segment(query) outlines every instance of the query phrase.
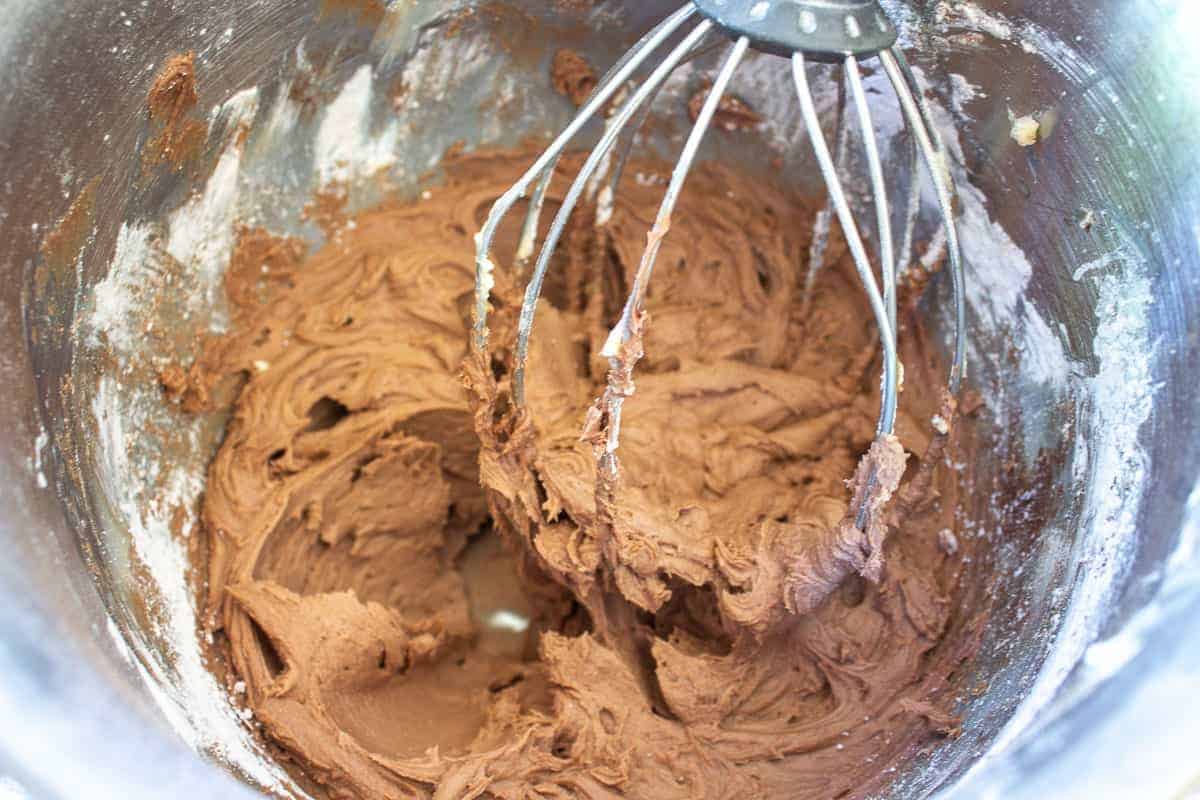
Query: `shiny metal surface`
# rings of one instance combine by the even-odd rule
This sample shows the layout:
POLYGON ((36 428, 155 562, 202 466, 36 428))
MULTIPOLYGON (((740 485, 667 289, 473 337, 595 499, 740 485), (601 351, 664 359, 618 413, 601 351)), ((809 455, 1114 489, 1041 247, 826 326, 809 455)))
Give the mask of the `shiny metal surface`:
MULTIPOLYGON (((1200 415, 1197 301, 1200 294, 1200 91, 1200 8, 1188 0, 1024 0, 909 4, 891 0, 883 4, 928 92, 959 173, 967 274, 980 291, 970 295, 971 385, 982 390, 995 410, 979 430, 991 453, 966 518, 994 542, 1000 572, 991 621, 963 695, 964 735, 898 773, 892 797, 1183 797, 1200 775, 1193 756, 1200 720, 1194 689, 1200 664, 1200 415), (1009 141, 1010 115, 1040 113, 1045 141, 1026 150, 1009 141), (1005 462, 1030 478, 1025 497, 1006 484, 1005 462), (997 243, 984 253, 968 244, 970 238, 997 243), (1044 532, 1036 539, 1021 532, 1030 521, 1044 532)), ((386 23, 310 2, 175 0, 136 2, 0 0, 0 268, 1 384, 0 483, 0 772, 33 798, 257 795, 227 773, 225 755, 210 748, 200 758, 182 742, 171 672, 155 673, 142 662, 156 640, 131 599, 129 531, 96 482, 104 467, 87 380, 107 367, 89 362, 73 327, 81 304, 108 270, 123 221, 161 218, 191 196, 187 178, 143 181, 136 147, 145 135, 144 98, 155 69, 170 55, 194 48, 201 66, 201 108, 209 109, 252 85, 261 87, 265 106, 295 70, 300 41, 334 90, 369 63, 384 87, 432 43, 449 4, 399 1, 387 5, 386 23), (43 270, 42 238, 95 176, 101 176, 90 238, 77 262, 43 270)), ((422 168, 456 138, 474 144, 503 138, 486 124, 493 61, 463 59, 457 67, 461 102, 421 108, 422 138, 404 141, 404 157, 422 168)), ((610 63, 677 4, 604 2, 572 19, 598 32, 570 40, 597 63, 610 63)), ((549 53, 564 30, 482 17, 466 26, 463 42, 488 42, 492 30, 549 53)), ((787 89, 749 57, 730 89, 764 110, 787 89)), ((701 154, 769 171, 772 150, 712 137, 701 154)), ((514 107, 537 118, 535 133, 563 127, 568 109, 517 94, 514 107)), ((551 99, 542 62, 508 60, 503 69, 551 99)), ((907 164, 907 150, 887 156, 902 120, 876 119, 886 163, 907 164)), ((785 164, 782 178, 818 187, 812 161, 785 164)), ((795 108, 771 135, 795 142, 802 124, 795 108)), ((671 82, 657 103, 677 103, 690 84, 671 82)), ((715 59, 699 58, 683 78, 699 80, 715 59)), ((537 21, 553 13, 532 0, 519 4, 537 21)), ((817 97, 818 112, 830 117, 833 99, 817 97)), ((928 238, 930 199, 916 241, 928 238)), ((272 225, 289 205, 261 212, 272 225)), ((951 321, 933 314, 948 340, 951 321)))
POLYGON ((897 31, 876 0, 695 0, 696 5, 704 15, 715 21, 733 35, 749 37, 757 47, 785 56, 798 51, 814 54, 818 58, 833 55, 869 55, 890 47, 897 39, 897 31))

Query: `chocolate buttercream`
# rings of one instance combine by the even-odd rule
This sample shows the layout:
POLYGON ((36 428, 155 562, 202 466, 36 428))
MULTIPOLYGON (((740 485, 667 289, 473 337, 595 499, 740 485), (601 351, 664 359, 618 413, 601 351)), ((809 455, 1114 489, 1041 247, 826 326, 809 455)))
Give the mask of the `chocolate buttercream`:
POLYGON ((170 57, 159 71, 149 91, 147 99, 147 111, 151 126, 151 135, 143 148, 143 162, 146 170, 164 162, 179 170, 186 160, 194 156, 203 146, 207 128, 195 112, 198 99, 196 84, 194 51, 170 57))
MULTIPOLYGON (((298 242, 244 229, 227 277, 233 332, 209 343, 195 365, 163 373, 168 392, 194 411, 234 398, 227 435, 209 471, 202 511, 205 622, 216 634, 265 739, 331 796, 354 798, 826 798, 862 795, 887 783, 889 768, 957 727, 946 682, 974 647, 955 602, 970 540, 948 547, 960 477, 941 463, 949 440, 927 421, 955 418, 910 306, 905 304, 907 386, 897 436, 876 439, 878 341, 841 241, 835 240, 809 310, 802 313, 800 271, 813 207, 725 167, 701 165, 683 195, 649 292, 641 361, 626 406, 617 468, 607 492, 599 492, 592 444, 580 434, 610 366, 599 353, 642 252, 668 168, 653 163, 631 163, 607 227, 581 211, 559 250, 535 324, 526 409, 510 397, 511 341, 521 284, 509 270, 498 269, 490 362, 467 353, 475 232, 489 205, 529 163, 532 153, 483 152, 449 157, 445 182, 415 204, 393 203, 357 215, 310 256, 298 242), (862 502, 871 512, 863 531, 854 524, 862 502)), ((502 232, 496 260, 514 247, 520 214, 502 232)), ((566 184, 556 180, 548 202, 558 203, 566 184)), ((568 156, 561 169, 572 176, 580 159, 568 156)))
POLYGON ((561 49, 556 52, 551 65, 551 81, 556 91, 565 96, 576 106, 581 106, 587 99, 597 84, 597 75, 590 63, 581 55, 575 51, 567 49, 561 49))

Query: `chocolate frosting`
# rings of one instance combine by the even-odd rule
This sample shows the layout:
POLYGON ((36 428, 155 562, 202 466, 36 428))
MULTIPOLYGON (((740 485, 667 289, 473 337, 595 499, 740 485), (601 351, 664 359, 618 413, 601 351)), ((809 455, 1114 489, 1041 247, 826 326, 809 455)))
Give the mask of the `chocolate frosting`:
MULTIPOLYGON (((467 352, 475 231, 491 203, 532 160, 532 152, 492 152, 450 156, 444 181, 415 203, 389 203, 346 220, 311 257, 298 242, 243 229, 227 278, 234 327, 188 369, 163 373, 168 392, 193 410, 233 400, 227 435, 210 468, 202 511, 205 616, 267 742, 333 798, 825 798, 862 795, 887 784, 890 768, 957 728, 947 681, 974 647, 956 603, 969 539, 947 552, 960 476, 943 465, 947 437, 931 429, 932 414, 954 419, 915 316, 905 318, 907 382, 897 437, 874 438, 878 380, 877 337, 839 239, 809 305, 801 296, 812 206, 719 165, 699 166, 680 202, 650 289, 642 359, 626 407, 616 477, 600 492, 592 446, 580 433, 609 366, 598 354, 641 255, 668 168, 632 162, 606 227, 581 210, 560 249, 535 323, 526 408, 512 401, 510 349, 522 283, 512 270, 498 269, 489 360, 467 352), (854 525, 861 503, 871 506, 865 531, 854 525), (498 608, 521 624, 494 625, 498 608)), ((514 250, 519 214, 501 232, 497 261, 514 250)), ((566 186, 560 180, 549 192, 554 207, 566 186)), ((579 160, 568 156, 561 169, 572 176, 579 160)))
POLYGON ((555 90, 566 97, 576 106, 581 106, 587 99, 597 84, 597 73, 586 59, 574 50, 561 49, 556 52, 551 64, 551 80, 555 90))
POLYGON ((207 130, 203 122, 195 113, 197 99, 194 51, 169 57, 158 73, 147 97, 147 110, 151 125, 151 135, 142 149, 144 168, 148 170, 161 163, 169 164, 173 169, 178 169, 202 148, 207 130))

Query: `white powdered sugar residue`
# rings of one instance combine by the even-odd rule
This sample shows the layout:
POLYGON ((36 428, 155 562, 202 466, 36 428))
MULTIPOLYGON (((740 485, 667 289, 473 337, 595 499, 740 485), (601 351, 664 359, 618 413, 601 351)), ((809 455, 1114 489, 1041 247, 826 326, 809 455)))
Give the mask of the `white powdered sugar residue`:
MULTIPOLYGON (((770 147, 777 152, 808 156, 809 148, 802 119, 799 113, 795 86, 787 62, 774 56, 752 52, 747 56, 730 84, 730 92, 748 100, 762 119, 761 126, 770 147)), ((695 65, 689 64, 675 71, 668 79, 660 93, 659 103, 669 101, 676 105, 687 102, 695 83, 695 65)), ((836 105, 836 84, 815 74, 810 87, 818 113, 824 117, 832 112, 836 105)))
POLYGON ((258 87, 254 86, 243 90, 233 95, 223 103, 216 106, 212 109, 209 117, 208 136, 212 136, 222 127, 228 131, 234 131, 243 126, 247 126, 252 123, 258 112, 260 101, 260 93, 258 87))
POLYGON ((200 282, 200 292, 193 295, 196 309, 218 309, 223 275, 232 254, 239 188, 238 182, 241 159, 241 145, 233 144, 223 152, 203 192, 193 197, 182 207, 170 215, 166 251, 200 282))
POLYGON ((377 28, 371 44, 371 51, 377 55, 381 69, 386 69, 392 66, 396 61, 409 55, 421 28, 428 20, 431 9, 419 3, 402 1, 387 4, 383 21, 377 28))
POLYGON ((1013 24, 1004 17, 981 8, 970 2, 940 2, 936 8, 935 15, 940 24, 952 19, 962 26, 981 32, 1001 41, 1009 41, 1014 39, 1015 34, 1013 24))
MULTIPOLYGON (((153 645, 140 637, 125 637, 110 620, 110 633, 138 671, 173 729, 191 746, 234 766, 257 785, 278 792, 290 782, 281 769, 261 755, 256 744, 208 666, 200 648, 197 615, 187 581, 189 564, 186 546, 171 533, 171 521, 176 508, 192 508, 202 489, 202 473, 182 466, 146 462, 133 456, 145 445, 145 423, 161 412, 162 401, 156 387, 133 384, 108 375, 102 376, 91 406, 98 433, 98 485, 110 508, 127 529, 136 556, 152 584, 141 592, 162 640, 153 645), (161 476, 163 489, 152 488, 161 476)), ((195 425, 189 433, 195 438, 195 425)))
POLYGON ((1021 354, 1018 363, 1026 381, 1044 385, 1059 385, 1071 372, 1060 337, 1036 308, 1024 301, 1025 292, 1033 273, 1033 267, 1025 253, 1016 245, 1000 225, 990 218, 982 193, 959 175, 961 214, 958 219, 961 249, 969 270, 967 293, 971 314, 988 317, 991 330, 1014 328, 1012 341, 1021 354))
POLYGON ((981 88, 976 86, 961 74, 951 72, 948 76, 950 92, 949 99, 952 109, 958 117, 967 117, 966 106, 971 102, 979 98, 984 98, 988 96, 981 88))
POLYGON ((944 226, 939 226, 934 232, 924 253, 920 256, 919 261, 922 268, 927 271, 933 271, 945 258, 947 253, 948 241, 946 230, 944 226))
POLYGON ((1073 280, 1080 281, 1092 273, 1107 269, 1110 267, 1122 264, 1129 258, 1130 254, 1125 248, 1120 247, 1084 263, 1075 269, 1072 275, 1073 280))
POLYGON ((426 28, 414 41, 398 81, 407 89, 402 96, 393 99, 394 109, 405 144, 402 168, 415 166, 418 173, 437 168, 448 145, 459 139, 472 145, 486 144, 512 145, 530 132, 528 123, 514 125, 512 120, 561 120, 550 124, 547 133, 566 124, 562 99, 553 94, 536 91, 527 74, 513 62, 513 55, 493 36, 461 36, 448 39, 436 28, 426 28))
POLYGON ((1081 555, 1089 566, 1090 580, 1075 593, 1071 606, 1081 605, 1086 615, 1075 628, 1090 643, 1104 619, 1097 613, 1086 613, 1092 608, 1102 608, 1129 564, 1137 537, 1137 521, 1149 458, 1140 441, 1141 429, 1150 417, 1157 387, 1150 370, 1157 344, 1149 329, 1149 311, 1154 298, 1144 261, 1129 256, 1123 270, 1098 277, 1097 331, 1093 346, 1101 368, 1092 380, 1092 393, 1096 406, 1096 418, 1089 447, 1096 461, 1086 506, 1094 516, 1089 522, 1094 534, 1084 540, 1086 551, 1081 555))
POLYGON ((935 18, 939 26, 945 29, 957 28, 979 32, 1001 41, 1015 43, 1026 52, 1043 58, 1046 62, 1072 79, 1082 82, 1094 74, 1094 68, 1085 61, 1078 51, 1052 32, 1029 20, 1012 20, 998 12, 982 8, 974 3, 961 0, 944 0, 936 6, 935 18))
POLYGON ((122 223, 107 276, 94 287, 82 324, 86 344, 112 355, 117 367, 99 375, 90 405, 94 423, 97 486, 112 524, 114 541, 128 541, 131 556, 137 565, 138 595, 145 604, 151 631, 123 633, 112 619, 109 630, 176 732, 195 750, 208 753, 272 794, 292 793, 292 780, 266 756, 206 662, 189 575, 190 569, 186 540, 203 485, 205 451, 202 420, 184 417, 166 404, 159 385, 145 376, 163 357, 152 353, 146 332, 156 324, 157 307, 150 301, 159 295, 175 299, 185 320, 190 313, 219 330, 223 278, 234 244, 243 145, 233 133, 258 115, 258 90, 241 91, 212 113, 211 130, 225 135, 225 146, 207 183, 162 223, 147 221, 122 223), (180 513, 184 526, 177 537, 171 524, 180 513))
MULTIPOLYGON (((1120 585, 1132 561, 1148 457, 1140 441, 1140 430, 1150 417, 1156 388, 1150 369, 1156 344, 1150 333, 1148 311, 1152 302, 1152 291, 1144 260, 1128 257, 1123 269, 1095 277, 1099 298, 1096 309, 1097 331, 1093 346, 1100 368, 1091 380, 1088 393, 1094 406, 1089 438, 1080 440, 1080 461, 1089 461, 1092 470, 1082 483, 1087 489, 1081 526, 1086 532, 1070 555, 1071 563, 1086 565, 1072 591, 1055 642, 1030 691, 1002 731, 987 756, 971 769, 980 770, 1023 736, 1053 702, 1071 674, 1090 651, 1108 617, 1112 592, 1120 585)), ((1100 646, 1091 657, 1098 678, 1117 669, 1137 652, 1137 627, 1130 628, 1132 638, 1118 639, 1100 646)), ((1130 241, 1122 247, 1129 253, 1137 252, 1130 241)))
POLYGON ((295 64, 295 73, 281 85, 269 110, 264 113, 265 118, 255 129, 255 149, 269 152, 280 145, 285 138, 292 135, 300 119, 301 104, 291 96, 299 81, 314 81, 314 69, 307 55, 304 43, 301 39, 294 52, 295 64))
POLYGON ((365 178, 394 164, 399 136, 399 127, 395 121, 388 122, 377 136, 371 134, 371 103, 374 83, 372 66, 361 65, 325 110, 316 137, 315 150, 316 170, 320 185, 325 186, 335 183, 349 183, 356 179, 365 178))
POLYGON ((109 345, 118 353, 134 352, 141 342, 136 327, 130 319, 132 312, 140 305, 133 299, 157 272, 157 257, 152 251, 150 242, 152 231, 149 225, 122 223, 118 231, 114 256, 106 277, 92 288, 92 310, 86 320, 89 331, 88 344, 94 347, 102 347, 101 334, 106 338, 109 345))
POLYGON ((897 44, 903 49, 907 49, 913 46, 913 35, 919 25, 919 17, 910 0, 880 0, 880 4, 889 18, 897 28, 899 38, 897 44))

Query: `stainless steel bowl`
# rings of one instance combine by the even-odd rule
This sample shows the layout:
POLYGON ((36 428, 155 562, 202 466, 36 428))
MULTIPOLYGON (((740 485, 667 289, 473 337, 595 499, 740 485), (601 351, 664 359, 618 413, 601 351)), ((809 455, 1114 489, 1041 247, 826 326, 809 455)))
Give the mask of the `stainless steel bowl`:
MULTIPOLYGON (((0 356, 2 427, 0 449, 0 797, 252 796, 256 790, 292 794, 291 779, 269 761, 199 657, 183 566, 184 546, 169 517, 199 490, 197 475, 221 428, 217 418, 168 434, 152 376, 170 340, 220 322, 219 269, 231 213, 314 238, 298 211, 320 185, 338 177, 352 180, 351 203, 364 206, 385 191, 413 192, 448 145, 506 143, 561 127, 569 110, 546 80, 547 57, 563 42, 607 64, 670 7, 662 2, 480 3, 427 0, 217 3, 210 0, 74 1, 0 0, 0 176, 1 325, 10 344, 0 356), (146 173, 138 151, 148 134, 144 104, 148 86, 165 58, 189 49, 197 52, 201 116, 208 121, 208 143, 194 171, 146 173), (79 196, 76 230, 46 252, 39 247, 79 196), (145 253, 164 249, 187 269, 166 281, 145 253), (244 147, 231 134, 252 121, 244 147)), ((997 582, 979 584, 993 611, 979 655, 964 682, 965 733, 897 775, 891 797, 1174 797, 1196 788, 1200 660, 1200 457, 1196 299, 1200 291, 1199 7, 1190 0, 997 0, 912 3, 890 0, 889 7, 934 99, 956 158, 971 290, 972 380, 990 402, 975 434, 979 476, 965 528, 990 542, 997 582), (1012 117, 1037 114, 1045 140, 1023 149, 1008 136, 1012 117)), ((784 156, 783 180, 818 187, 781 63, 752 60, 733 88, 770 119, 757 141, 712 138, 706 155, 766 170, 776 154, 784 156)), ((669 153, 680 98, 712 64, 702 61, 680 74, 659 102, 664 122, 649 145, 669 153)), ((881 112, 880 127, 891 164, 903 164, 898 117, 881 112)), ((934 327, 945 324, 935 297, 927 304, 934 327)))

